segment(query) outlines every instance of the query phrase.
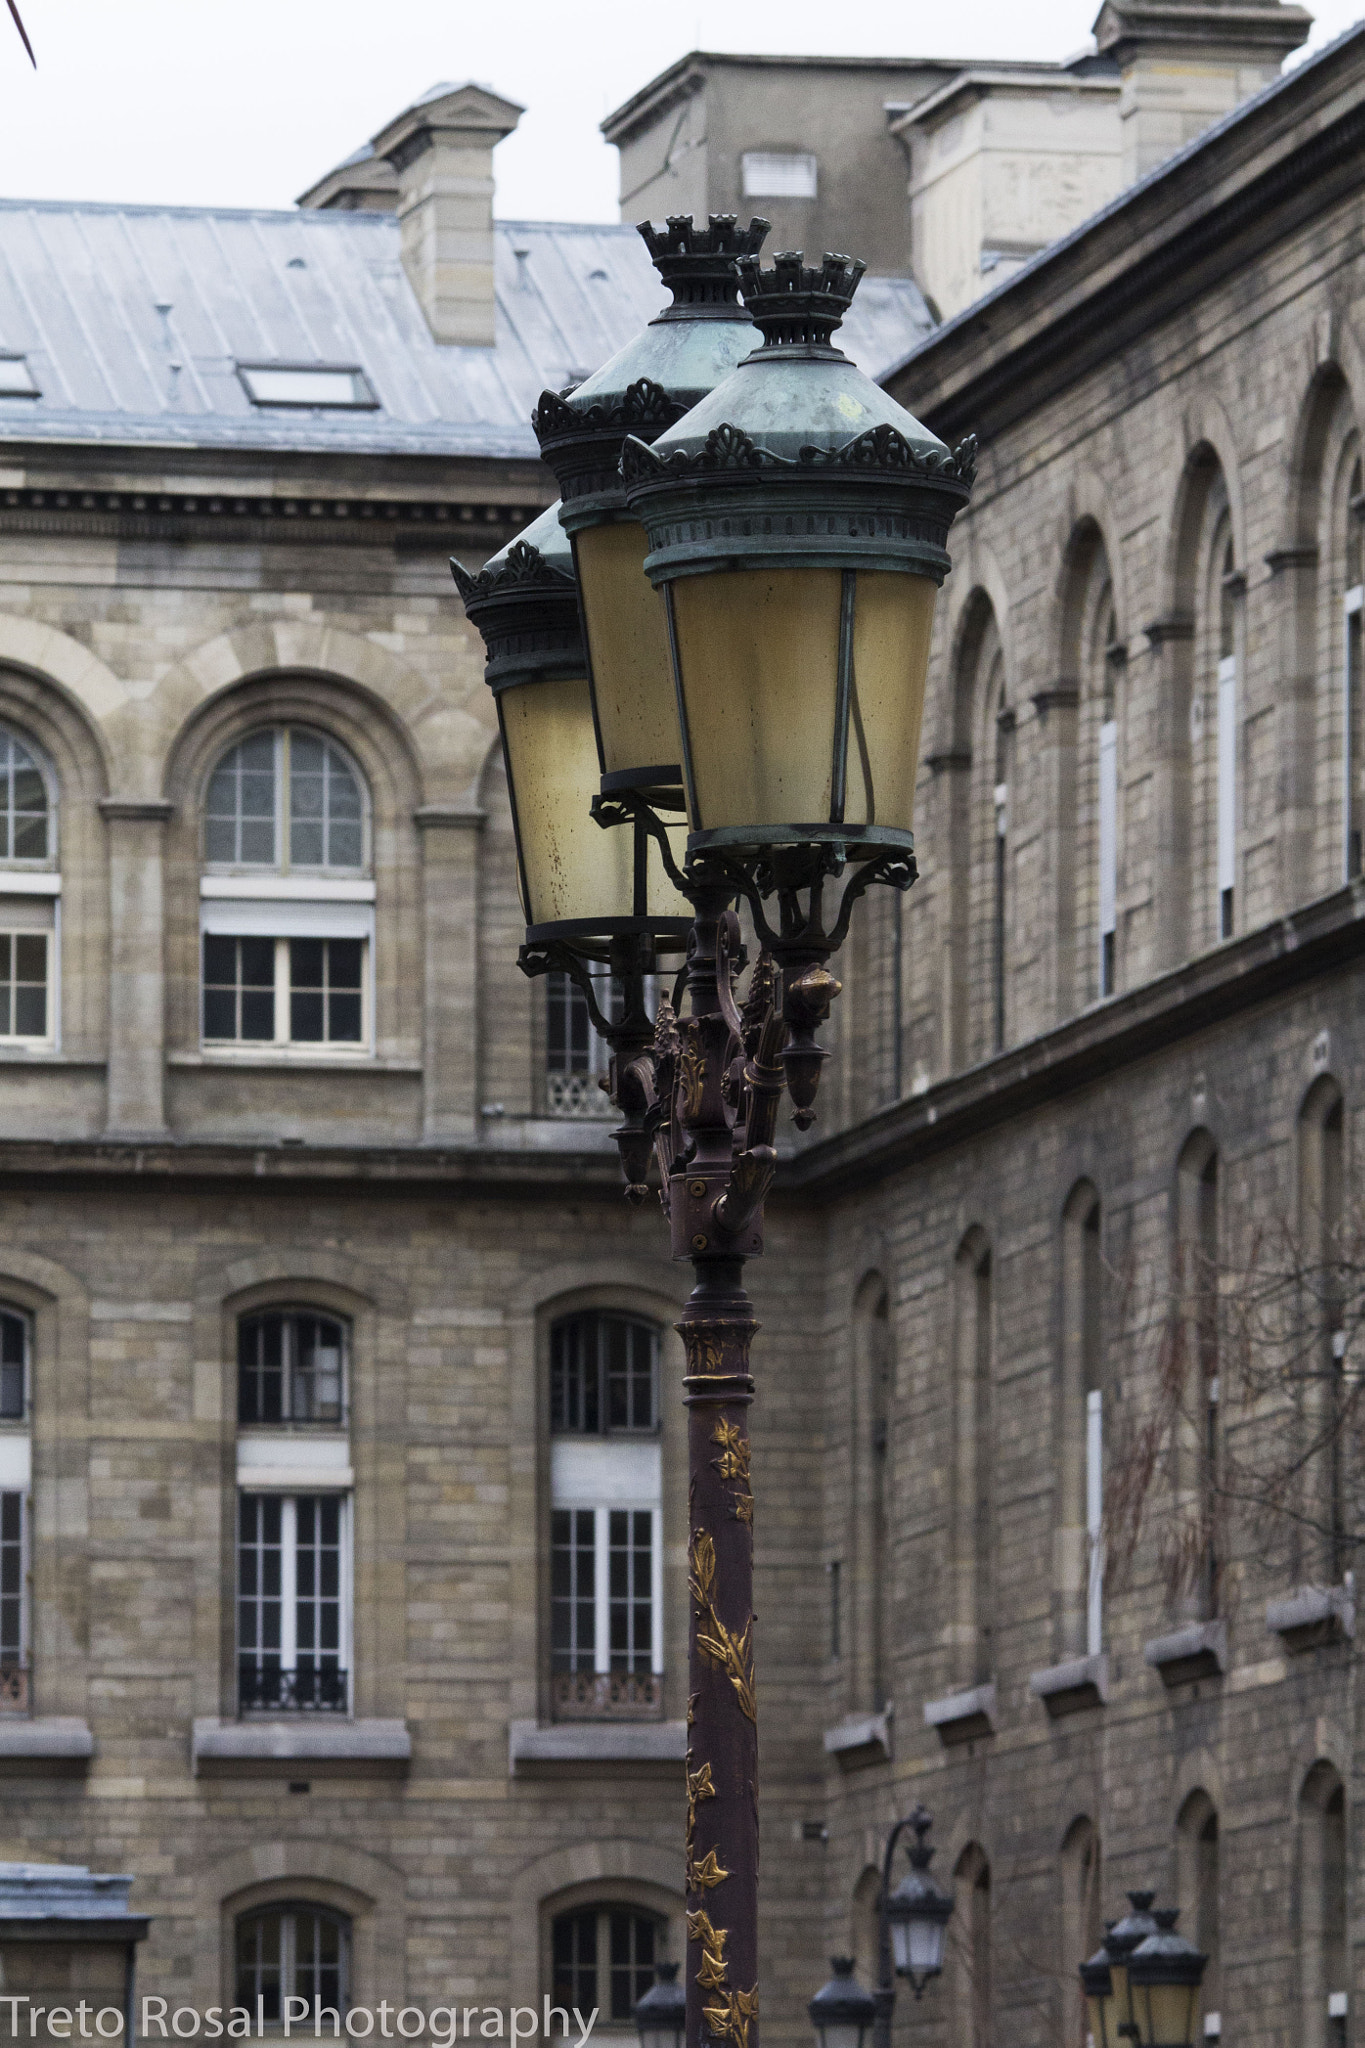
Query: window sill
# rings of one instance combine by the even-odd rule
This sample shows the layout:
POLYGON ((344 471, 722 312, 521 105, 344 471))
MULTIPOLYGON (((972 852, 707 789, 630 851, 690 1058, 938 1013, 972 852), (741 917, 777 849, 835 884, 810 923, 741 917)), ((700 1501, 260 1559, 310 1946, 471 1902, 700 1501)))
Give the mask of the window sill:
POLYGON ((1060 1719, 1073 1713, 1106 1704, 1108 1696, 1109 1672, 1107 1656, 1100 1654, 1066 1660, 1030 1675, 1029 1688, 1042 1702, 1051 1718, 1060 1719))
POLYGON ((225 1047, 196 1052, 177 1051, 167 1054, 167 1065, 174 1068, 293 1069, 304 1068, 317 1071, 350 1071, 362 1066, 366 1071, 419 1074, 424 1070, 422 1060, 385 1058, 374 1055, 363 1048, 332 1052, 273 1045, 254 1045, 237 1050, 225 1047))
POLYGON ((609 1768, 614 1777, 622 1774, 676 1777, 685 1760, 687 1745, 686 1722, 564 1722, 546 1725, 530 1720, 513 1720, 509 1726, 509 1776, 518 1777, 590 1776, 609 1768))
POLYGON ((358 1777, 405 1777, 411 1761, 412 1745, 405 1721, 394 1719, 351 1719, 338 1715, 304 1719, 294 1714, 243 1722, 211 1717, 195 1718, 192 1735, 192 1767, 195 1777, 298 1776, 302 1766, 313 1776, 358 1777))
POLYGON ((1266 1631, 1279 1635, 1286 1650, 1294 1653, 1340 1643, 1355 1638, 1355 1604, 1351 1593, 1343 1586, 1309 1586, 1297 1587, 1288 1597, 1269 1601, 1266 1608, 1266 1631))
POLYGON ((26 1065, 35 1063, 96 1071, 104 1071, 106 1064, 105 1059, 76 1056, 63 1054, 48 1042, 11 1042, 0 1042, 0 1065, 7 1064, 26 1065))
POLYGON ((1157 1669, 1166 1687, 1223 1675, 1228 1665, 1226 1621, 1215 1620, 1192 1624, 1146 1643, 1143 1652, 1145 1663, 1157 1669))
POLYGON ((9 1778, 36 1776, 84 1776, 95 1750, 87 1721, 76 1717, 28 1717, 0 1715, 0 1777, 9 1778))
POLYGON ((827 1755, 836 1759, 841 1769, 848 1771, 891 1760, 892 1755, 891 1736, 892 1708, 882 1712, 849 1715, 823 1735, 823 1746, 827 1755))
POLYGON ((996 1733, 997 1699, 995 1684, 989 1682, 924 1704, 923 1711, 926 1725, 936 1728, 945 1747, 951 1747, 996 1733))

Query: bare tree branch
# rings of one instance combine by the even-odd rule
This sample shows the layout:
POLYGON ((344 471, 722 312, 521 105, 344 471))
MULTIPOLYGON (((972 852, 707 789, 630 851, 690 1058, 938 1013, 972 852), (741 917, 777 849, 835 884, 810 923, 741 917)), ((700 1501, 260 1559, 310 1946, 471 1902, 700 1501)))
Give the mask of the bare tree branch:
POLYGON ((17 6, 17 0, 8 0, 9 11, 34 69, 36 70, 36 57, 17 6))

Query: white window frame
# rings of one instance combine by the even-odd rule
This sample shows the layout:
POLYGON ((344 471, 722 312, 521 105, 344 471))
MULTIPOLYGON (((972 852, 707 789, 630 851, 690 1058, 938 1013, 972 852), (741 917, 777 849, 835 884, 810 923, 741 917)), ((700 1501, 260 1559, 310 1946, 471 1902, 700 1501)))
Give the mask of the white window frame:
POLYGON ((209 877, 201 887, 199 983, 200 993, 200 1043, 215 1058, 274 1057, 352 1061, 373 1058, 375 1041, 374 951, 375 925, 372 883, 349 883, 348 888, 369 894, 317 899, 312 885, 279 893, 241 890, 235 883, 232 897, 207 886, 209 877), (289 941, 294 938, 359 939, 362 945, 361 1006, 362 1036, 358 1042, 296 1041, 288 1036, 290 979, 289 941), (275 1038, 246 1040, 209 1039, 203 1035, 203 937, 208 936, 271 938, 275 943, 275 1038))
POLYGON ((1365 860, 1354 862, 1353 836, 1357 829, 1365 835, 1365 804, 1357 803, 1354 783, 1364 763, 1357 759, 1357 729, 1361 722, 1362 660, 1365 638, 1365 585, 1357 584, 1345 591, 1343 602, 1343 670, 1342 825, 1343 883, 1349 883, 1365 869, 1365 860), (1359 828, 1354 824, 1358 814, 1363 819, 1359 828))
POLYGON ((563 1435, 553 1439, 551 1449, 551 1511, 591 1511, 594 1516, 594 1675, 610 1675, 610 1515, 613 1510, 651 1513, 651 1674, 657 1677, 664 1673, 662 1507, 662 1450, 659 1440, 563 1435))
MULTIPOLYGON (((354 1717, 355 1675, 353 1657, 353 1587, 352 1494, 342 1487, 328 1484, 328 1473, 320 1472, 318 1482, 298 1485, 298 1474, 291 1474, 289 1489, 259 1480, 252 1469, 250 1484, 239 1485, 234 1594, 237 1669, 245 1656, 276 1655, 242 1646, 240 1639, 242 1541, 240 1523, 241 1495, 275 1493, 281 1502, 281 1618, 279 1655, 281 1672, 297 1672, 297 1504, 300 1496, 335 1498, 339 1504, 339 1590, 338 1665, 346 1674, 346 1714, 332 1713, 334 1719, 354 1717)), ((269 1713, 269 1709, 251 1711, 269 1713)))
POLYGON ((289 721, 252 727, 218 753, 205 780, 201 800, 200 837, 204 878, 240 878, 241 885, 232 892, 237 895, 255 894, 260 883, 270 878, 291 881, 321 900, 338 880, 366 880, 373 863, 373 816, 369 782, 349 749, 325 727, 308 725, 306 721, 289 721), (289 740, 295 732, 320 739, 339 753, 357 782, 361 806, 361 862, 354 867, 294 866, 290 857, 288 795, 291 772, 289 740), (268 733, 274 747, 274 826, 276 857, 273 862, 217 861, 207 857, 208 796, 210 784, 219 767, 245 740, 268 733))
POLYGON ((1101 725, 1099 735, 1098 766, 1099 942, 1098 984, 1101 996, 1114 993, 1116 966, 1114 959, 1116 926, 1118 799, 1118 724, 1110 717, 1101 725))
POLYGON ((61 905, 60 878, 54 874, 14 871, 0 867, 0 934, 13 938, 41 933, 47 938, 46 1008, 47 1028, 43 1034, 0 1034, 0 1061, 12 1052, 19 1055, 61 1051, 61 905), (51 907, 46 921, 27 908, 29 904, 45 902, 51 907))
POLYGON ((1220 938, 1232 938, 1236 929, 1236 866, 1237 844, 1238 661, 1235 653, 1220 658, 1218 669, 1217 760, 1217 927, 1220 938), (1225 918, 1224 904, 1230 907, 1231 915, 1225 918))
POLYGON ((1103 1539, 1103 1396, 1099 1389, 1091 1389, 1086 1396, 1086 1509, 1087 1531, 1087 1655, 1099 1656, 1103 1648, 1103 1597, 1105 1561, 1103 1539))

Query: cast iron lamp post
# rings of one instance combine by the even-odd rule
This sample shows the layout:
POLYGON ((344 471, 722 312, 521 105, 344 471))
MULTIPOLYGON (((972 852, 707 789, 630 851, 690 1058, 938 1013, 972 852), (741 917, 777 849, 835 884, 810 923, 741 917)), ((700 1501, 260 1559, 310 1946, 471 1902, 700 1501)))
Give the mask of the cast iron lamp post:
POLYGON ((862 2048, 876 2013, 876 2003, 873 1997, 854 1977, 854 1959, 834 1956, 830 1961, 834 1975, 811 2000, 808 2009, 815 2031, 817 2048, 862 2048))
MULTIPOLYGON (((681 1316, 689 1416, 689 1673, 686 1848, 688 2041, 756 2048, 758 1796, 752 1585, 749 1347, 757 1326, 743 1284, 744 1261, 762 1250, 762 1204, 777 1167, 776 1123, 785 1088, 799 1129, 810 1125, 824 1052, 814 1036, 840 986, 828 970, 859 898, 874 881, 905 889, 915 878, 911 816, 934 598, 948 567, 947 530, 971 488, 974 443, 952 452, 852 366, 832 342, 864 266, 838 255, 814 270, 787 254, 766 272, 746 249, 737 264, 745 304, 763 338, 711 392, 647 442, 625 416, 652 396, 606 397, 591 457, 600 481, 608 426, 621 450, 620 492, 606 525, 644 528, 594 562, 583 524, 574 539, 602 782, 592 806, 597 823, 632 845, 636 931, 605 938, 619 903, 563 898, 556 933, 531 922, 520 962, 529 973, 557 966, 573 976, 612 1047, 611 1085, 628 1196, 641 1202, 653 1153, 675 1258, 692 1260, 696 1283, 681 1316), (641 841, 692 914, 685 969, 644 1033, 643 979, 674 927, 647 899, 641 841), (661 626, 672 674, 676 762, 661 722, 629 729, 658 679, 627 616, 661 626), (625 1018, 616 1026, 596 1002, 591 965, 606 960, 624 982, 625 1018), (743 998, 738 900, 746 905, 760 951, 743 998), (667 826, 681 765, 689 833, 680 863, 667 826)), ((528 735, 520 752, 500 703, 528 920, 538 915, 534 876, 553 867, 554 804, 528 799, 527 766, 553 745, 528 735)), ((467 591, 490 648, 489 680, 543 736, 551 731, 552 691, 501 666, 494 613, 519 543, 467 591)), ((564 524, 575 523, 571 412, 590 387, 540 407, 536 424, 565 491, 564 524)), ((564 588, 554 580, 543 591, 563 629, 564 588)), ((741 325, 732 311, 721 323, 732 349, 741 325)), ((718 273, 721 250, 697 259, 718 273)), ((518 633, 537 639, 530 614, 518 633)))
POLYGON ((928 1871, 934 1850, 926 1841, 933 1817, 918 1803, 911 1814, 895 1823, 886 1843, 879 1896, 879 1963, 873 2048, 890 2048, 896 1975, 909 1979, 917 2002, 928 1980, 942 1972, 948 1922, 953 1910, 953 1898, 928 1871), (894 1851, 905 1829, 912 1829, 917 1839, 908 1852, 911 1868, 893 1892, 891 1886, 894 1851))

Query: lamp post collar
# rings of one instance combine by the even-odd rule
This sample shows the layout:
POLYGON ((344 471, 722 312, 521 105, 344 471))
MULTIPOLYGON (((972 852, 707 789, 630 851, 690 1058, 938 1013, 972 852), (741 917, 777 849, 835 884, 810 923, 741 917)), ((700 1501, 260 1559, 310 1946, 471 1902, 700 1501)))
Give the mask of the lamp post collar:
POLYGON ((757 254, 770 224, 756 216, 746 228, 740 228, 735 214, 711 214, 705 227, 696 226, 692 215, 669 216, 662 230, 647 220, 636 225, 663 282, 673 292, 672 302, 649 324, 696 319, 700 308, 702 317, 748 323, 751 314, 739 300, 740 262, 757 262, 757 254))
POLYGON ((763 334, 764 349, 815 349, 845 359, 831 344, 832 333, 840 326, 867 266, 864 261, 838 253, 826 253, 821 267, 804 266, 799 250, 776 253, 772 268, 764 271, 756 254, 746 254, 739 259, 739 277, 748 313, 763 334))

